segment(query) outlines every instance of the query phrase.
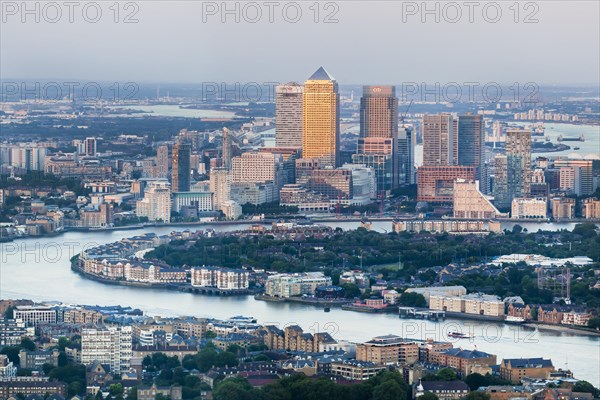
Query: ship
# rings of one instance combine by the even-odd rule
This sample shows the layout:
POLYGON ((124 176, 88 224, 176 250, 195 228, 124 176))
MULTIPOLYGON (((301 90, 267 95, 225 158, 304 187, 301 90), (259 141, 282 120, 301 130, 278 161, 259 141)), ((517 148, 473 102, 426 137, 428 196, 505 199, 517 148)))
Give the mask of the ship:
POLYGON ((505 323, 510 324, 521 324, 525 322, 525 319, 521 317, 511 316, 506 316, 505 321, 505 323))
POLYGON ((585 142, 585 138, 583 134, 582 134, 578 137, 563 137, 562 133, 561 135, 559 135, 557 139, 559 142, 562 141, 578 141, 585 142))
POLYGON ((461 332, 451 331, 453 332, 449 332, 447 336, 449 337, 463 339, 469 339, 474 337, 472 336, 470 336, 461 332))

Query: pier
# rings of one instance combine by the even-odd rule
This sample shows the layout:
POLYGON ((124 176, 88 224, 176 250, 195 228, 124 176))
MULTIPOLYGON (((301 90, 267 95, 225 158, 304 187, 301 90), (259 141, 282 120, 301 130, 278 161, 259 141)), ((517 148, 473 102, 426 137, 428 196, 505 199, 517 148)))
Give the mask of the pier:
POLYGON ((399 317, 409 319, 426 319, 434 321, 445 320, 446 316, 446 312, 442 310, 437 310, 421 309, 414 307, 399 307, 399 317))

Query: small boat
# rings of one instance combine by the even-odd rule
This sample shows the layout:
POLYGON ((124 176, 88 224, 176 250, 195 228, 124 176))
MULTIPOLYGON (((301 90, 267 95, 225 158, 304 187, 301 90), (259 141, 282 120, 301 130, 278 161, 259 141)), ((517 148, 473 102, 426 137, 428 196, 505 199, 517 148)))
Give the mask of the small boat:
POLYGON ((580 147, 574 147, 574 150, 580 150, 580 147))
POLYGON ((330 310, 330 307, 326 306, 325 308, 324 306, 324 312, 330 312, 331 308, 330 310))
POLYGON ((473 336, 470 336, 461 332, 451 331, 453 332, 449 332, 447 336, 449 337, 462 339, 466 339, 473 338, 473 336))
POLYGON ((505 321, 505 323, 510 324, 520 324, 525 322, 525 319, 521 317, 510 316, 506 316, 505 321))

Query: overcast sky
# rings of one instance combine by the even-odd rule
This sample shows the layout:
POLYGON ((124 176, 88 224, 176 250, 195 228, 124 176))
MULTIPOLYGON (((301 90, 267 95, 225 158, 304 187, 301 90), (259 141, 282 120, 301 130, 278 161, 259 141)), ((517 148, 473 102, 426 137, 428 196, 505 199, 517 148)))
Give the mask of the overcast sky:
MULTIPOLYGON (((457 8, 446 3, 427 2, 429 8, 438 7, 440 21, 435 23, 435 14, 421 15, 421 2, 346 0, 320 4, 319 23, 314 23, 313 1, 297 1, 303 13, 297 23, 285 22, 282 9, 287 6, 287 19, 295 18, 295 6, 283 0, 274 8, 273 23, 268 22, 269 7, 258 1, 263 17, 257 24, 249 22, 256 16, 256 7, 244 7, 248 2, 239 2, 240 22, 236 23, 233 14, 222 16, 221 2, 181 1, 137 1, 132 4, 120 3, 119 23, 114 23, 113 1, 97 1, 103 13, 98 23, 84 21, 81 5, 73 11, 74 23, 69 22, 68 8, 59 3, 62 15, 58 23, 49 22, 57 16, 55 8, 39 9, 40 22, 34 22, 35 14, 24 14, 20 2, 2 2, 0 78, 107 80, 145 82, 226 82, 303 81, 322 64, 341 84, 398 84, 402 82, 535 82, 542 84, 597 83, 600 79, 600 1, 545 1, 521 2, 516 17, 513 1, 481 2, 472 12, 473 23, 469 23, 469 10, 462 1, 457 1, 463 17, 457 18, 457 8), (324 23, 325 16, 333 12, 337 23, 324 23), (122 23, 126 16, 132 13, 138 23, 122 23), (527 16, 539 22, 523 23, 527 16), (503 14, 496 18, 497 4, 503 14), (203 9, 217 14, 203 13, 203 9)), ((86 18, 95 19, 95 6, 88 6, 86 18)), ((32 10, 37 2, 28 2, 32 10)))

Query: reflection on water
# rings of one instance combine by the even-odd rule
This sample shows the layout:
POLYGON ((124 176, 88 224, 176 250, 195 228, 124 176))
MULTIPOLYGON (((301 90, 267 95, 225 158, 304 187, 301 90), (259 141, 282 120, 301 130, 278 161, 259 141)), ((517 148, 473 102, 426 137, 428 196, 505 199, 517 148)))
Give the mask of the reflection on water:
MULTIPOLYGON (((223 298, 156 289, 146 289, 102 284, 85 279, 70 270, 69 258, 87 245, 106 243, 144 232, 164 234, 185 228, 161 227, 139 230, 112 232, 69 232, 57 238, 43 238, 35 240, 23 240, 2 244, 0 248, 0 298, 30 298, 36 300, 55 300, 69 303, 113 305, 118 304, 140 308, 152 315, 172 316, 188 315, 224 318, 242 314, 256 317, 262 323, 273 323, 282 326, 288 324, 298 324, 306 330, 331 332, 338 339, 347 339, 353 341, 364 341, 374 336, 390 333, 412 338, 425 339, 447 340, 447 332, 459 330, 473 333, 474 339, 450 339, 457 346, 477 349, 499 355, 499 359, 506 357, 551 357, 556 367, 564 367, 566 362, 578 378, 587 380, 599 387, 600 342, 598 337, 579 336, 547 330, 538 330, 525 327, 473 321, 448 320, 438 323, 428 321, 402 320, 395 315, 363 314, 333 309, 327 314, 322 309, 308 305, 257 301, 251 296, 223 298)), ((197 229, 210 227, 220 231, 240 230, 240 225, 205 225, 197 229)), ((355 228, 358 222, 336 222, 329 225, 346 229, 355 228)), ((373 228, 381 231, 390 229, 390 222, 375 222, 373 228)), ((529 231, 538 229, 534 226, 529 226, 529 231)))

